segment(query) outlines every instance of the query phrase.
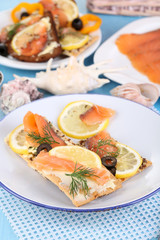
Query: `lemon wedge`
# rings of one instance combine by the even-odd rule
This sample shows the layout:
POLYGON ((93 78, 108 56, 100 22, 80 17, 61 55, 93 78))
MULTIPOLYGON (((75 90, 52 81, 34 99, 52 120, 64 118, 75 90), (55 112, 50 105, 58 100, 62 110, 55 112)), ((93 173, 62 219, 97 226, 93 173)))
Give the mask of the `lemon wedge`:
POLYGON ((62 132, 71 137, 78 139, 85 139, 92 136, 96 134, 100 131, 104 130, 108 125, 109 124, 109 120, 107 119, 100 123, 101 124, 96 124, 91 126, 87 125, 81 121, 80 116, 82 114, 92 107, 93 105, 93 103, 83 100, 79 100, 81 101, 77 101, 69 103, 62 111, 58 118, 58 126, 62 132))
POLYGON ((69 33, 62 36, 61 35, 60 42, 61 46, 63 50, 70 50, 77 49, 85 45, 89 40, 89 35, 85 35, 80 33, 74 32, 76 33, 69 33))
POLYGON ((135 151, 135 150, 124 144, 120 143, 116 143, 116 147, 117 146, 119 150, 119 154, 117 158, 116 173, 116 178, 127 178, 132 176, 136 174, 139 168, 142 163, 142 158, 139 153, 135 151))
POLYGON ((9 145, 11 149, 15 152, 19 154, 28 154, 28 149, 25 136, 26 136, 26 133, 24 132, 24 128, 23 124, 21 124, 12 131, 9 136, 9 145))
POLYGON ((54 2, 56 3, 58 7, 64 11, 67 17, 69 22, 70 22, 74 19, 78 17, 79 13, 79 11, 77 5, 74 1, 70 0, 55 0, 54 2))
POLYGON ((51 156, 55 156, 59 158, 68 159, 66 160, 71 160, 76 163, 76 162, 90 168, 100 168, 102 167, 101 158, 95 153, 85 148, 78 146, 59 146, 50 150, 49 153, 51 156))

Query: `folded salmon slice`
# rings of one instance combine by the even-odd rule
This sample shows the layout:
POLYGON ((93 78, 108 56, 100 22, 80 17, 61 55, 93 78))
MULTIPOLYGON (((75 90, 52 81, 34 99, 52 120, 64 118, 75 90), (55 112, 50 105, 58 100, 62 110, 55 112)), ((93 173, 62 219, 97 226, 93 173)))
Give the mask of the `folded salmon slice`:
POLYGON ((116 44, 120 52, 126 55, 130 60, 134 68, 143 74, 147 76, 149 80, 155 83, 160 84, 160 69, 159 65, 160 59, 160 29, 153 31, 142 34, 124 34, 119 37, 116 41, 116 44))
POLYGON ((132 33, 130 34, 126 34, 120 35, 116 41, 116 44, 121 53, 126 54, 132 50, 145 43, 147 43, 155 39, 159 39, 160 37, 160 29, 153 31, 142 34, 136 34, 132 33))
POLYGON ((87 125, 93 125, 98 124, 107 119, 108 118, 112 117, 115 113, 115 111, 109 108, 101 107, 103 106, 93 105, 91 108, 84 113, 80 115, 80 117, 81 121, 82 121, 87 125))
POLYGON ((105 156, 112 156, 116 157, 118 154, 118 148, 116 146, 116 141, 111 137, 109 133, 104 130, 100 132, 94 136, 89 138, 85 141, 85 147, 90 150, 93 151, 98 154, 101 158, 105 156))
MULTIPOLYGON (((53 147, 66 145, 66 143, 59 137, 57 135, 54 131, 50 123, 42 116, 37 114, 33 114, 30 110, 24 117, 23 122, 24 126, 24 130, 29 134, 33 134, 41 136, 43 138, 47 136, 48 138, 53 140, 51 145, 52 149, 53 147)), ((34 139, 27 135, 26 138, 27 142, 32 146, 36 146, 35 147, 39 145, 34 139)))
POLYGON ((137 46, 137 47, 133 49, 127 53, 128 57, 131 58, 138 55, 138 54, 142 54, 146 53, 146 54, 153 51, 156 51, 157 49, 160 50, 160 38, 155 38, 157 39, 154 39, 148 42, 146 42, 137 46))
MULTIPOLYGON (((75 165, 76 167, 76 168, 83 167, 84 167, 83 165, 79 164, 67 159, 59 158, 48 154, 50 153, 46 152, 41 151, 34 160, 32 164, 33 165, 34 163, 34 165, 38 171, 43 171, 41 170, 50 171, 64 171, 64 173, 70 172, 72 173, 75 169, 75 165)), ((96 168, 92 168, 96 176, 92 176, 91 178, 101 185, 105 184, 109 179, 110 178, 110 174, 106 168, 102 168, 100 169, 96 168)))

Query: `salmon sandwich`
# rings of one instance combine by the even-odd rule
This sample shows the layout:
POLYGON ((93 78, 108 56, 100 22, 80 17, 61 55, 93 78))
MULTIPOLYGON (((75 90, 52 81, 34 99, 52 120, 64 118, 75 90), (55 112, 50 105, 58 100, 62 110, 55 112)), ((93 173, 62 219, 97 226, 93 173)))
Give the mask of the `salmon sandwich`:
MULTIPOLYGON (((34 24, 29 24, 25 26, 22 30, 15 34, 11 40, 6 43, 7 45, 9 54, 13 57, 21 61, 32 62, 44 62, 50 59, 50 58, 54 58, 60 55, 62 51, 57 34, 56 28, 51 14, 50 12, 45 12, 45 15, 38 17, 38 15, 34 24)), ((30 20, 31 16, 22 21, 26 21, 24 22, 31 20, 33 21, 33 19, 30 20)))
POLYGON ((114 176, 107 168, 102 165, 101 158, 95 153, 83 147, 79 146, 74 143, 59 130, 55 127, 45 118, 45 117, 28 111, 24 117, 23 123, 16 128, 6 137, 5 141, 11 149, 25 160, 29 166, 40 173, 44 177, 48 179, 52 182, 71 199, 72 203, 77 207, 85 204, 101 196, 103 196, 113 192, 121 187, 121 181, 114 176))
POLYGON ((123 182, 128 179, 141 172, 148 167, 152 165, 152 162, 143 157, 135 150, 129 146, 126 145, 117 141, 113 138, 110 135, 106 130, 104 130, 91 137, 80 141, 80 145, 96 153, 101 157, 102 163, 107 169, 111 171, 111 172, 116 178, 121 180, 123 182))

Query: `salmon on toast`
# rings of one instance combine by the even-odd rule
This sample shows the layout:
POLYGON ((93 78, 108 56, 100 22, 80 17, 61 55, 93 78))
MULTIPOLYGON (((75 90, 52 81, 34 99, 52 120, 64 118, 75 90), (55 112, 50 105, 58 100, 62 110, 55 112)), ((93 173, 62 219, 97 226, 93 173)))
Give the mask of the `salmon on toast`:
POLYGON ((54 22, 50 12, 45 12, 44 16, 40 16, 42 17, 38 21, 33 24, 26 27, 23 30, 16 33, 12 39, 6 43, 7 45, 9 54, 13 57, 21 61, 34 62, 44 62, 50 59, 50 58, 54 58, 60 55, 62 51, 61 46, 59 42, 58 36, 54 22))
POLYGON ((92 151, 93 151, 99 155, 101 159, 103 164, 116 176, 114 177, 120 178, 122 182, 133 176, 138 173, 141 172, 148 167, 152 165, 152 162, 140 156, 140 154, 136 152, 137 151, 124 144, 118 142, 113 138, 110 135, 106 130, 100 132, 94 136, 89 138, 85 140, 80 141, 80 145, 92 151))
MULTIPOLYGON (((38 172, 44 177, 48 179, 56 185, 69 197, 74 205, 78 207, 85 204, 90 202, 95 199, 101 196, 107 195, 122 187, 121 186, 121 181, 113 176, 111 172, 101 164, 101 160, 99 156, 91 151, 85 148, 79 146, 75 144, 72 140, 68 138, 59 130, 55 127, 44 117, 38 114, 35 114, 30 111, 24 116, 23 123, 23 130, 26 134, 25 135, 26 141, 24 141, 28 149, 28 154, 22 154, 16 153, 23 159, 27 162, 29 166, 38 172), (91 160, 93 158, 95 165, 92 167, 86 162, 91 160), (57 155, 56 152, 59 152, 60 147, 63 149, 63 156, 57 155), (70 156, 64 153, 70 150, 70 156), (40 149, 39 147, 43 145, 46 145, 40 149), (50 149, 46 148, 50 144, 50 149)), ((9 140, 11 133, 4 139, 11 148, 9 140)), ((20 133, 22 138, 22 127, 20 133)))

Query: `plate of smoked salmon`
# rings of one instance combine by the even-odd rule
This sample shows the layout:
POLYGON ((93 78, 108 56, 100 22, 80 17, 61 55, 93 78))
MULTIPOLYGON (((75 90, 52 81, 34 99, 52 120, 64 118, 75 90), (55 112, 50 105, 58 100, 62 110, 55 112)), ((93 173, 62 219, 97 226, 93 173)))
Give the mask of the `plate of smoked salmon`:
MULTIPOLYGON (((160 131, 159 125, 160 119, 160 115, 148 108, 132 101, 112 96, 89 94, 75 94, 77 95, 55 96, 37 100, 18 108, 6 116, 0 123, 0 130, 1 134, 0 139, 1 151, 0 166, 0 185, 7 191, 19 198, 27 202, 43 207, 57 210, 76 211, 94 211, 107 210, 131 205, 141 201, 149 197, 160 189, 159 160, 159 153, 160 131), (92 133, 97 129, 96 124, 100 121, 99 125, 103 125, 103 129, 99 132, 83 138, 70 137, 67 129, 73 126, 77 118, 73 115, 81 110, 82 114, 81 118, 86 129, 90 129, 92 133), (71 124, 61 121, 72 118, 71 124), (127 168, 123 165, 123 161, 128 162, 127 168), (103 119, 107 124, 104 128, 103 119), (65 134, 63 131, 62 124, 65 129, 65 134)), ((84 129, 80 123, 80 128, 84 129)))
MULTIPOLYGON (((102 36, 100 28, 90 34, 86 35, 86 39, 84 39, 84 43, 79 47, 73 47, 73 49, 63 50, 59 35, 59 31, 55 29, 55 23, 53 23, 53 19, 50 13, 46 13, 39 19, 39 15, 36 20, 36 16, 28 16, 29 22, 30 23, 26 23, 26 19, 14 24, 11 18, 11 10, 7 10, 0 12, 0 62, 2 65, 20 69, 37 70, 46 69, 48 60, 51 58, 53 58, 52 68, 56 68, 58 66, 62 64, 67 64, 70 56, 74 55, 78 58, 85 58, 91 55, 97 48, 100 44, 102 36), (36 43, 37 46, 44 45, 43 48, 41 46, 41 50, 32 45, 26 51, 22 53, 21 51, 23 48, 21 40, 27 38, 19 34, 21 31, 21 34, 26 34, 24 30, 16 30, 20 27, 25 26, 26 28, 31 27, 29 30, 35 33, 34 24, 38 24, 37 25, 36 29, 39 29, 38 25, 42 25, 42 23, 46 23, 46 19, 50 19, 47 24, 50 27, 47 34, 46 38, 47 40, 40 41, 36 43), (18 31, 18 35, 17 36, 16 31, 18 31), (33 21, 36 23, 32 23, 33 21)), ((68 35, 72 40, 75 31, 73 28, 71 34, 71 28, 66 28, 62 31, 68 31, 68 35)), ((77 33, 76 39, 80 38, 79 42, 84 34, 77 33)), ((39 40, 41 32, 39 31, 35 34, 38 35, 39 40)), ((25 47, 30 45, 30 39, 28 44, 24 43, 25 47)), ((65 36, 62 32, 61 37, 65 36)), ((42 33, 43 38, 44 33, 42 33)))
POLYGON ((96 52, 94 56, 94 62, 96 63, 103 60, 110 59, 110 61, 107 66, 107 68, 120 68, 119 72, 110 73, 106 73, 105 76, 116 82, 121 84, 133 82, 138 84, 141 83, 151 83, 156 85, 160 90, 160 76, 159 64, 160 56, 160 40, 159 42, 160 27, 159 25, 160 17, 147 17, 132 22, 127 25, 121 29, 103 43, 96 52))

